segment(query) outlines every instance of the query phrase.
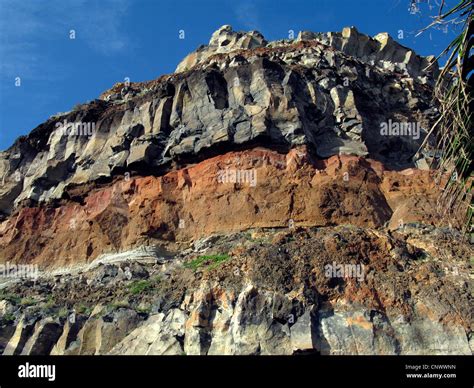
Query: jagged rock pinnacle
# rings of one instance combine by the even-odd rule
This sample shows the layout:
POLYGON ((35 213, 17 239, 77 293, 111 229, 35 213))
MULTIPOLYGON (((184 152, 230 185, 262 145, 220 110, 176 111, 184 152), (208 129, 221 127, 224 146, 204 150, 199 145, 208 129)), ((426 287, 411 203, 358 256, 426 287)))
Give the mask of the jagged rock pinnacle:
POLYGON ((393 69, 397 68, 404 71, 409 75, 415 77, 421 77, 426 75, 426 69, 430 63, 434 61, 434 56, 424 58, 419 56, 413 51, 399 44, 386 33, 380 33, 372 37, 362 34, 354 27, 346 27, 340 32, 319 33, 301 30, 295 40, 285 40, 274 42, 267 42, 261 33, 257 31, 243 32, 235 32, 230 25, 224 25, 212 34, 209 45, 203 46, 186 57, 177 67, 176 72, 186 71, 200 63, 204 62, 215 54, 229 53, 233 51, 266 47, 270 48, 290 46, 302 41, 315 41, 334 48, 346 54, 365 62, 383 68, 393 69))

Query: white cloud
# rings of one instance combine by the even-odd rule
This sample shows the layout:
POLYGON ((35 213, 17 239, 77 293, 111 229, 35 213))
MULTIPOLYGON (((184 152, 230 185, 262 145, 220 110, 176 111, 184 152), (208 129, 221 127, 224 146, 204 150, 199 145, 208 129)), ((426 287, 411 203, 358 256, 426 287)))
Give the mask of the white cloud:
POLYGON ((262 29, 258 10, 257 6, 255 2, 245 1, 236 1, 236 4, 234 10, 237 20, 245 27, 250 30, 256 30, 261 31, 262 29))
POLYGON ((0 73, 2 77, 14 77, 18 75, 39 80, 45 78, 51 79, 51 73, 58 73, 60 64, 53 63, 46 58, 41 47, 41 42, 50 39, 61 39, 61 35, 67 38, 71 29, 76 30, 76 39, 80 39, 87 45, 96 52, 103 55, 110 55, 125 49, 129 44, 128 36, 122 32, 120 27, 129 5, 129 0, 71 0, 67 1, 61 0, 38 1, 32 0, 0 0, 0 73), (46 62, 51 69, 48 75, 41 76, 46 62))

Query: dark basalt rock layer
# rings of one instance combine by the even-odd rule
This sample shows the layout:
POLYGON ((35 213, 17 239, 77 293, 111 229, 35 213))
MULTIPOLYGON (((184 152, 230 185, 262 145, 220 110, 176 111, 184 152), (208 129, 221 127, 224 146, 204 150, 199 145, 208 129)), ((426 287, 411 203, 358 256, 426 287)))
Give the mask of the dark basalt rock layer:
POLYGON ((438 71, 432 57, 422 58, 383 33, 371 38, 350 27, 339 33, 301 32, 296 39, 269 42, 258 32, 237 32, 225 25, 213 34, 209 43, 187 56, 173 73, 148 82, 115 85, 95 100, 54 116, 0 154, 0 265, 28 265, 41 271, 36 279, 0 276, 0 353, 12 354, 471 354, 473 349, 472 312, 472 246, 436 212, 440 186, 429 167, 431 153, 416 152, 438 112, 432 100, 433 83, 438 71), (411 130, 400 134, 400 124, 411 130))

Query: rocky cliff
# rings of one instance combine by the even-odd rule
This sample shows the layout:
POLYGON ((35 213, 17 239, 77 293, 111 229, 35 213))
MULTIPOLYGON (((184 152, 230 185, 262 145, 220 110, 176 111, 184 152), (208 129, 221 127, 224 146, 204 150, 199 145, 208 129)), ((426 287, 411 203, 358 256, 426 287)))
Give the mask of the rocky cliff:
POLYGON ((300 32, 297 39, 269 42, 258 32, 236 32, 226 25, 213 34, 209 43, 187 56, 173 73, 148 82, 117 84, 94 101, 54 116, 0 154, 1 187, 0 264, 38 266, 40 274, 35 280, 3 277, 0 286, 0 348, 6 354, 284 354, 316 352, 323 354, 469 354, 472 347, 471 245, 435 212, 439 186, 428 166, 436 153, 417 150, 438 113, 431 94, 438 68, 432 57, 421 57, 383 33, 371 38, 350 27, 339 33, 300 32))

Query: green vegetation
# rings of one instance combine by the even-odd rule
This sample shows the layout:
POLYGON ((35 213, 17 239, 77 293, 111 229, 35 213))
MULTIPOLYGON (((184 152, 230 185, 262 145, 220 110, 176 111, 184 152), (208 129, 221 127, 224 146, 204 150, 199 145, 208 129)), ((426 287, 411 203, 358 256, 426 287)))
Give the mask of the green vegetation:
POLYGON ((76 306, 75 305, 75 310, 78 314, 85 315, 90 315, 92 311, 93 310, 89 307, 82 303, 76 306))
POLYGON ((21 297, 5 291, 4 290, 0 290, 0 300, 5 300, 14 305, 16 305, 20 304, 21 300, 21 297))
POLYGON ((420 33, 427 29, 452 26, 461 26, 461 31, 442 53, 438 58, 448 54, 448 58, 437 80, 435 91, 435 97, 438 101, 440 106, 440 116, 427 135, 420 149, 425 146, 432 134, 436 135, 437 147, 442 152, 442 157, 438 167, 440 181, 443 174, 447 173, 451 178, 446 181, 440 198, 441 214, 444 218, 450 219, 454 225, 463 226, 465 231, 472 232, 474 209, 472 201, 473 169, 473 155, 474 151, 472 109, 473 100, 472 79, 473 75, 472 70, 473 59, 472 54, 474 29, 472 0, 460 0, 458 4, 448 10, 444 10, 445 1, 440 2, 438 14, 433 18, 433 22, 424 29, 420 33))
POLYGON ((137 306, 135 310, 137 313, 150 314, 151 310, 151 307, 149 306, 137 306))
POLYGON ((69 312, 67 308, 66 307, 62 307, 62 308, 58 310, 57 314, 56 314, 58 318, 66 318, 69 314, 69 312))
POLYGON ((252 233, 248 231, 244 231, 246 232, 243 232, 243 236, 248 240, 252 240, 252 233))
POLYGON ((159 274, 147 279, 135 280, 128 285, 128 293, 131 295, 138 295, 146 293, 151 291, 157 288, 162 281, 162 276, 159 274))
POLYGON ((54 297, 50 294, 49 296, 48 294, 47 300, 44 302, 43 307, 45 309, 52 309, 56 304, 54 300, 54 297))
POLYGON ((34 299, 30 297, 25 297, 20 300, 20 305, 25 307, 32 306, 36 305, 37 303, 38 302, 34 299))
POLYGON ((222 263, 228 260, 231 257, 227 254, 216 254, 214 255, 204 255, 184 264, 185 267, 194 270, 192 271, 196 271, 201 268, 210 270, 215 268, 222 263))
POLYGON ((151 282, 156 285, 157 284, 159 284, 162 280, 162 276, 159 274, 157 275, 152 278, 151 277, 151 282))
POLYGON ((3 324, 7 324, 11 323, 15 321, 15 316, 11 313, 7 313, 2 316, 1 321, 3 324))
POLYGON ((141 294, 152 288, 152 282, 149 280, 138 280, 133 282, 128 286, 129 290, 129 291, 132 295, 136 295, 141 294))
POLYGON ((119 300, 121 301, 116 301, 112 302, 109 306, 113 309, 124 308, 128 308, 129 306, 129 302, 126 300, 119 300))
POLYGON ((106 306, 106 307, 101 313, 101 315, 106 315, 112 312, 121 308, 129 308, 130 306, 129 302, 126 300, 120 300, 118 301, 114 301, 106 306))

